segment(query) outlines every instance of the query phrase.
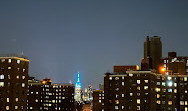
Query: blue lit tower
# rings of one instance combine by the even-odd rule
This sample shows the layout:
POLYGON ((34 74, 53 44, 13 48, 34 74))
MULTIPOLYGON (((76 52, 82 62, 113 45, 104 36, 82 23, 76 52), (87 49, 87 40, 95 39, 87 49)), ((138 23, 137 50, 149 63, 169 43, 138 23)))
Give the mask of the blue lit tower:
POLYGON ((81 93, 81 88, 80 75, 78 71, 77 76, 77 80, 75 88, 75 101, 80 102, 82 102, 81 93))

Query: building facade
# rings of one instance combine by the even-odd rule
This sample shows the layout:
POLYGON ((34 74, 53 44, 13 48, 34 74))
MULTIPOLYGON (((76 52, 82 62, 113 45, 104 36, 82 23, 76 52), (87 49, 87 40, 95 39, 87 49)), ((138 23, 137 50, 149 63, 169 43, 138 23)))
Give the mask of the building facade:
POLYGON ((3 57, 0 57, 0 96, 0 111, 27 111, 27 99, 28 81, 27 83, 28 77, 28 73, 29 61, 28 59, 24 57, 14 56, 7 56, 3 57))
POLYGON ((105 98, 104 103, 104 110, 107 111, 161 111, 187 111, 188 105, 187 107, 188 96, 188 92, 187 94, 188 88, 187 84, 188 82, 187 80, 188 76, 186 75, 170 75, 160 74, 154 73, 150 71, 128 71, 125 73, 120 74, 112 73, 106 73, 104 79, 104 94, 105 98))
POLYGON ((104 90, 93 90, 93 102, 92 100, 93 106, 93 111, 104 111, 104 90))
POLYGON ((32 80, 29 82, 28 103, 28 111, 39 111, 40 108, 40 111, 74 111, 74 85, 68 84, 60 84, 52 83, 51 79, 43 79, 43 81, 39 82, 41 81, 32 80))
POLYGON ((174 73, 172 74, 188 75, 188 57, 184 56, 178 56, 177 57, 176 52, 168 52, 168 57, 163 59, 163 67, 165 68, 166 72, 166 74, 170 74, 174 73))

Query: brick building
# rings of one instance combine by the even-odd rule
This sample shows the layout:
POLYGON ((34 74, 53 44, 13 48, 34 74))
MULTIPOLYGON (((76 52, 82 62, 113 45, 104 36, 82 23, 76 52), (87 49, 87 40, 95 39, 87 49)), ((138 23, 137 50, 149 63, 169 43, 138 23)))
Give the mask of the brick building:
POLYGON ((0 57, 0 111, 17 111, 15 110, 22 111, 27 111, 27 99, 28 81, 27 83, 28 75, 28 71, 29 61, 27 58, 15 55, 6 55, 8 56, 0 57))
POLYGON ((104 111, 104 90, 93 90, 93 102, 92 100, 93 106, 93 111, 104 111))
POLYGON ((188 80, 187 82, 188 75, 167 75, 154 73, 150 71, 128 71, 125 73, 120 74, 112 73, 106 73, 104 79, 104 90, 105 94, 104 109, 106 111, 125 111, 123 110, 130 111, 152 111, 150 110, 157 111, 168 111, 166 110, 175 111, 187 111, 188 92, 188 84, 187 86, 188 80))
POLYGON ((188 57, 184 56, 178 56, 177 57, 176 52, 168 52, 168 57, 163 59, 163 67, 165 68, 166 72, 166 74, 173 74, 171 73, 175 74, 188 75, 188 57))
POLYGON ((74 85, 68 84, 60 84, 52 83, 51 79, 42 79, 44 80, 40 82, 40 81, 33 80, 29 81, 29 90, 28 97, 31 97, 29 98, 28 99, 28 111, 40 111, 37 109, 40 109, 42 111, 74 111, 74 85))

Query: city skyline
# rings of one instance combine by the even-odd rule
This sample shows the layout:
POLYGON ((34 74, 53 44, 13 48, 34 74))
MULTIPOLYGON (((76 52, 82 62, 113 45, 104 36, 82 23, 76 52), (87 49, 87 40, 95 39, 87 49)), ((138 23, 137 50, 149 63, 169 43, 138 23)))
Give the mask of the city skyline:
POLYGON ((144 42, 146 36, 159 36, 163 45, 162 50, 163 54, 162 57, 167 57, 168 51, 173 51, 177 52, 178 56, 187 56, 188 51, 183 48, 187 46, 188 36, 187 28, 188 30, 188 16, 187 12, 188 8, 188 2, 184 0, 180 2, 171 0, 163 1, 141 1, 137 2, 127 1, 79 1, 55 1, 57 2, 47 1, 44 2, 40 1, 0 1, 0 37, 2 41, 0 48, 0 54, 17 53, 17 54, 22 53, 29 58, 30 62, 29 75, 41 80, 46 77, 50 78, 57 83, 65 82, 68 83, 71 79, 75 85, 76 81, 76 74, 79 70, 81 76, 80 80, 84 88, 89 84, 93 85, 95 89, 98 88, 98 84, 103 83, 103 77, 105 72, 111 72, 114 65, 140 65, 141 59, 143 58, 144 42))

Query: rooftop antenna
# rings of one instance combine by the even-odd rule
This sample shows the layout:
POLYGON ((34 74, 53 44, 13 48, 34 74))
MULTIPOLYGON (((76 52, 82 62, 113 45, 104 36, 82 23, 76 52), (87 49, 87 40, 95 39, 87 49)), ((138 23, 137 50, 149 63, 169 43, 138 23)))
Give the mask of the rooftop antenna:
POLYGON ((69 83, 72 84, 72 81, 70 79, 69 83))

